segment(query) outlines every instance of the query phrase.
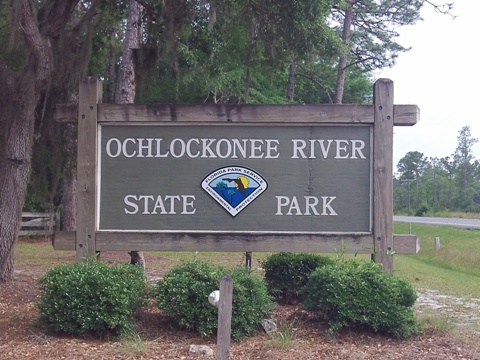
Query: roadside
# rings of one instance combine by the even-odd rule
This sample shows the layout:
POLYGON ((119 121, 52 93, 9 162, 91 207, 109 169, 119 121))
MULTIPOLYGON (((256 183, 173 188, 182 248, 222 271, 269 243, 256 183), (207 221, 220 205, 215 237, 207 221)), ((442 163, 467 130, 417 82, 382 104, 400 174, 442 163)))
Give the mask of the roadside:
POLYGON ((425 224, 447 226, 451 226, 464 228, 469 229, 480 229, 480 219, 454 218, 448 218, 426 217, 402 216, 394 216, 394 221, 397 222, 410 223, 425 224))

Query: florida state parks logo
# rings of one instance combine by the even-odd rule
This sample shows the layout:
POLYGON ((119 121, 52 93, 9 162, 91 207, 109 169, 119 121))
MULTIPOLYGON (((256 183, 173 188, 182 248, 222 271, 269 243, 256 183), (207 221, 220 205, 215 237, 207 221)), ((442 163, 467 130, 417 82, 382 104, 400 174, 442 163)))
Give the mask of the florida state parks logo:
POLYGON ((205 177, 201 184, 202 188, 219 204, 229 213, 234 217, 237 215, 264 192, 268 186, 267 182, 260 174, 253 170, 245 167, 237 166, 227 166, 215 170, 205 177))

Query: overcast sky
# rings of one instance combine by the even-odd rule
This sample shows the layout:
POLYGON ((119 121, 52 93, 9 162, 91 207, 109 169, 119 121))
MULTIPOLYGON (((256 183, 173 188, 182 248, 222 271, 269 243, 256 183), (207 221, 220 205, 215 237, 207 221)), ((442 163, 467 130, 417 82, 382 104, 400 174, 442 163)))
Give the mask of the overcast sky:
MULTIPOLYGON (((420 109, 420 121, 412 127, 394 127, 394 153, 393 165, 395 170, 398 162, 408 151, 418 151, 429 157, 443 157, 452 155, 456 148, 459 131, 465 126, 470 126, 473 138, 480 138, 480 74, 478 36, 480 32, 478 28, 480 12, 480 0, 454 0, 455 4, 452 13, 457 17, 436 13, 430 5, 425 5, 422 11, 423 20, 415 25, 399 29, 400 36, 398 42, 405 47, 413 47, 410 51, 400 55, 395 66, 377 73, 377 78, 390 78, 394 83, 394 104, 417 104, 420 109)), ((480 142, 473 147, 474 157, 480 160, 480 142)))

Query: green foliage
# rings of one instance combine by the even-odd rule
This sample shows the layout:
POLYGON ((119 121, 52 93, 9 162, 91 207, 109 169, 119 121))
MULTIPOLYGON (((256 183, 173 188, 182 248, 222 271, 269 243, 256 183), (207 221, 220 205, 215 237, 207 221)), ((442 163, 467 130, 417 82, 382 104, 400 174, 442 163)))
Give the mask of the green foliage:
MULTIPOLYGON (((162 9, 158 12, 155 23, 148 24, 146 33, 148 47, 153 43, 158 49, 158 60, 155 66, 157 70, 137 85, 137 100, 141 102, 219 103, 228 104, 276 104, 287 103, 287 87, 289 76, 289 68, 294 58, 298 65, 294 103, 331 103, 336 81, 336 63, 339 55, 343 50, 343 45, 337 32, 329 26, 329 16, 332 9, 331 1, 310 0, 297 2, 287 1, 241 1, 217 2, 211 8, 188 2, 179 8, 174 18, 168 18, 173 14, 162 9), (166 24, 176 27, 175 33, 166 30, 166 24)), ((371 83, 359 67, 349 67, 349 75, 345 88, 349 101, 366 98, 371 92, 371 83)))
MULTIPOLYGON (((157 301, 157 306, 178 323, 181 327, 199 332, 203 336, 209 336, 215 333, 217 328, 218 310, 208 302, 207 297, 213 291, 219 288, 220 279, 227 273, 223 268, 201 261, 186 262, 168 272, 162 281, 158 283, 154 293, 158 296, 157 301)), ((261 322, 272 310, 273 304, 267 292, 265 284, 261 279, 254 277, 247 268, 228 270, 233 280, 232 328, 232 339, 238 340, 246 336, 252 335, 259 329, 261 322)))
POLYGON ((302 289, 303 303, 306 309, 316 313, 328 322, 329 332, 333 333, 343 328, 359 326, 368 328, 376 332, 387 334, 399 338, 407 338, 417 334, 420 330, 419 324, 414 316, 412 308, 416 300, 416 293, 410 284, 403 280, 383 272, 380 265, 370 262, 362 262, 354 260, 348 260, 338 265, 331 265, 319 268, 313 272, 306 286, 302 289))
POLYGON ((356 104, 371 103, 373 102, 372 95, 372 90, 374 82, 369 75, 365 73, 360 69, 356 67, 351 68, 347 69, 345 85, 344 94, 342 104, 356 104))
POLYGON ((429 211, 428 204, 425 202, 423 202, 418 208, 415 213, 415 216, 419 217, 424 216, 429 211))
POLYGON ((397 31, 399 27, 414 24, 421 19, 420 14, 420 10, 425 1, 399 0, 391 1, 393 0, 373 1, 339 1, 336 6, 332 7, 332 11, 333 24, 340 24, 337 30, 341 32, 345 17, 346 9, 350 6, 353 12, 352 21, 352 32, 347 44, 350 48, 351 62, 360 67, 366 71, 370 71, 383 68, 387 66, 392 66, 400 53, 408 51, 408 49, 396 42, 399 35, 397 31))
POLYGON ((232 338, 238 340, 245 336, 254 335, 260 327, 262 320, 269 316, 274 306, 274 304, 268 293, 264 280, 254 276, 249 269, 243 267, 232 269, 231 274, 233 281, 232 327, 232 338))
POLYGON ((430 212, 449 211, 480 213, 480 161, 474 158, 472 148, 478 141, 471 132, 467 125, 461 129, 457 138, 457 147, 451 156, 440 158, 427 158, 421 153, 417 151, 409 151, 397 164, 397 177, 394 181, 394 212, 399 213, 406 213, 410 214, 430 212))
POLYGON ((126 264, 110 266, 104 263, 93 261, 82 263, 62 264, 50 269, 40 280, 42 294, 37 304, 40 311, 40 322, 50 331, 77 335, 90 334, 100 335, 113 334, 119 334, 132 329, 132 317, 135 310, 144 304, 146 297, 146 284, 141 267, 126 264))
POLYGON ((275 297, 278 302, 294 303, 298 301, 300 289, 305 286, 311 273, 320 266, 330 265, 334 263, 331 258, 314 254, 300 253, 278 253, 270 256, 261 264, 265 271, 265 279, 269 293, 275 297))
POLYGON ((219 268, 215 268, 208 263, 200 261, 194 261, 190 262, 186 262, 168 272, 162 281, 158 283, 154 293, 158 296, 157 301, 158 307, 164 311, 166 315, 174 319, 180 327, 197 331, 206 336, 213 334, 216 327, 216 309, 207 302, 208 295, 213 291, 219 287, 219 280, 222 275, 219 268))

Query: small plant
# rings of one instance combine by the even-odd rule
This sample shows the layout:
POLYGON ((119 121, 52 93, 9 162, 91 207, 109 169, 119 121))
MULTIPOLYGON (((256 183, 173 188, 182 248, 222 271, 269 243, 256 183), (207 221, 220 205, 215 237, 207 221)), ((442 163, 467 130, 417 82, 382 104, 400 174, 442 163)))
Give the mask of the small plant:
POLYGON ((141 266, 121 265, 108 266, 107 264, 95 261, 88 262, 58 265, 46 273, 40 280, 42 294, 37 304, 40 311, 40 322, 50 331, 80 335, 89 333, 99 335, 113 334, 117 335, 132 328, 134 310, 143 305, 146 298, 146 284, 141 266))
POLYGON ((265 270, 265 279, 269 293, 280 303, 287 303, 294 304, 300 302, 300 289, 305 286, 311 273, 319 267, 335 263, 331 258, 314 254, 300 253, 278 253, 270 256, 261 264, 265 270))
POLYGON ((333 333, 345 327, 366 327, 376 332, 388 334, 398 338, 408 338, 420 332, 420 326, 413 313, 413 306, 416 300, 416 293, 410 284, 403 280, 386 273, 381 269, 381 265, 370 262, 352 260, 348 260, 338 265, 331 265, 320 268, 313 272, 306 286, 301 290, 304 297, 303 304, 306 309, 316 313, 328 322, 329 332, 333 333))
POLYGON ((292 324, 288 323, 284 323, 279 327, 278 331, 271 333, 265 345, 266 349, 281 349, 286 350, 291 348, 295 340, 294 328, 293 328, 292 324))
MULTIPOLYGON (((156 284, 157 306, 178 323, 181 327, 192 330, 197 331, 204 336, 209 336, 215 333, 217 328, 218 310, 208 302, 207 297, 212 291, 218 289, 222 277, 226 274, 226 270, 202 261, 196 261, 187 262, 171 270, 165 275, 164 280, 156 284)), ((237 340, 254 333, 260 328, 261 322, 272 310, 273 304, 267 292, 265 284, 261 279, 254 277, 248 269, 239 268, 228 271, 233 279, 232 330, 232 339, 237 340)))
POLYGON ((142 358, 147 353, 153 349, 159 349, 159 345, 154 342, 143 340, 141 335, 133 330, 122 333, 120 339, 119 346, 114 349, 114 352, 119 358, 132 359, 142 358))
POLYGON ((13 315, 9 317, 9 320, 12 322, 18 321, 22 319, 21 313, 17 310, 16 309, 13 315))
POLYGON ((419 319, 420 323, 421 323, 423 328, 428 331, 434 333, 438 332, 443 333, 449 332, 455 329, 454 319, 450 317, 436 313, 432 312, 428 312, 421 315, 419 319))

